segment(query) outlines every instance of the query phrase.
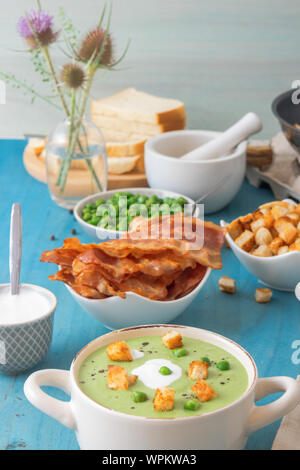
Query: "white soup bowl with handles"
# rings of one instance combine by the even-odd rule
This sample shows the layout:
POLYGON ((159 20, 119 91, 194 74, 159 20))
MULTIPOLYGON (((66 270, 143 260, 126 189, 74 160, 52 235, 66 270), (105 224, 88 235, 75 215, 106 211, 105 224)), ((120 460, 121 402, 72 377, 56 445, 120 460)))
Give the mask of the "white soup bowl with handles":
POLYGON ((249 434, 277 420, 292 410, 300 401, 299 385, 294 379, 287 377, 258 378, 256 365, 251 356, 238 344, 218 334, 197 328, 175 325, 149 325, 132 327, 108 333, 96 339, 83 348, 74 358, 69 371, 53 369, 34 372, 25 382, 24 391, 28 400, 37 408, 75 431, 80 448, 86 450, 147 450, 180 450, 243 449, 249 434), (163 335, 171 329, 178 331, 184 336, 204 341, 222 348, 237 358, 246 369, 248 376, 248 386, 244 394, 232 403, 220 409, 201 415, 168 419, 158 418, 148 418, 126 414, 103 406, 89 398, 80 388, 78 380, 79 369, 84 360, 94 351, 118 340, 125 340, 136 337, 163 335), (69 402, 61 401, 50 396, 41 390, 41 386, 52 386, 64 390, 71 397, 69 402), (276 392, 284 392, 280 398, 267 405, 256 407, 255 401, 276 392))

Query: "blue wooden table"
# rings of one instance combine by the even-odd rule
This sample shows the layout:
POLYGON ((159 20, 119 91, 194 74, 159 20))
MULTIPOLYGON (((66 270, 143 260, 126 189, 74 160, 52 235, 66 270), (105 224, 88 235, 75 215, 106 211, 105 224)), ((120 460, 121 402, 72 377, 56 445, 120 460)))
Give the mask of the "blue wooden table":
MULTIPOLYGON (((107 332, 106 328, 83 311, 75 302, 62 284, 49 281, 47 276, 55 271, 55 266, 39 263, 40 254, 45 250, 61 246, 64 238, 72 236, 72 229, 76 229, 81 242, 89 242, 88 238, 81 230, 71 214, 53 203, 44 184, 37 182, 26 173, 22 161, 22 154, 27 141, 0 141, 0 258, 1 262, 0 283, 9 282, 8 258, 10 210, 12 202, 20 202, 22 206, 23 222, 23 258, 21 276, 23 282, 38 284, 52 290, 58 298, 58 305, 55 318, 53 341, 48 354, 36 369, 49 368, 68 369, 75 354, 88 342, 107 332), (51 235, 55 235, 55 241, 50 240, 51 235)), ((260 376, 287 375, 295 377, 299 374, 300 366, 292 363, 292 341, 300 339, 300 306, 293 294, 274 291, 271 304, 257 304, 253 297, 258 281, 243 268, 230 250, 225 247, 222 254, 224 267, 221 273, 235 278, 237 282, 237 295, 231 296, 220 292, 217 285, 220 272, 213 272, 199 296, 181 316, 177 318, 176 323, 200 327, 220 333, 236 341, 249 351, 256 361, 260 376)), ((74 433, 33 407, 26 399, 23 392, 23 384, 29 373, 14 377, 0 375, 0 449, 33 449, 37 450, 60 449, 78 449, 74 433)), ((259 204, 273 199, 270 189, 254 189, 246 181, 235 199, 224 211, 206 218, 215 222, 222 218, 229 220, 243 213, 254 210, 259 204)), ((247 449, 270 449, 278 427, 278 422, 250 436, 247 449)), ((60 392, 52 391, 53 396, 63 399, 69 399, 60 392)))

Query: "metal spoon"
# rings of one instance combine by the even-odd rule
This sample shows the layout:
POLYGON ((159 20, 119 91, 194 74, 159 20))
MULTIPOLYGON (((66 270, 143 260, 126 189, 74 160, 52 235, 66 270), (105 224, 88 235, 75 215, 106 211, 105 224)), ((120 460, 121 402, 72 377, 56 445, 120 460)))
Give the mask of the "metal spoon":
POLYGON ((10 287, 11 295, 17 295, 19 291, 19 282, 21 265, 22 247, 22 222, 21 207, 19 203, 14 203, 12 207, 11 215, 10 236, 10 251, 9 256, 10 278, 10 287))

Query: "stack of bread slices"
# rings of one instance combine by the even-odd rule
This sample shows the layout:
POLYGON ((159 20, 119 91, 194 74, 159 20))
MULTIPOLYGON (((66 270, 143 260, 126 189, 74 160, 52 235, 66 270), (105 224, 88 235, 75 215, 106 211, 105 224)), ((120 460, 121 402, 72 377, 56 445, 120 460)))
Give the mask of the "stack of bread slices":
POLYGON ((101 130, 105 138, 108 158, 108 172, 112 174, 121 174, 128 173, 132 171, 144 172, 144 145, 147 139, 161 133, 169 131, 184 129, 186 124, 185 106, 180 100, 157 97, 137 90, 133 88, 127 88, 116 94, 109 97, 92 101, 91 106, 91 119, 101 130))

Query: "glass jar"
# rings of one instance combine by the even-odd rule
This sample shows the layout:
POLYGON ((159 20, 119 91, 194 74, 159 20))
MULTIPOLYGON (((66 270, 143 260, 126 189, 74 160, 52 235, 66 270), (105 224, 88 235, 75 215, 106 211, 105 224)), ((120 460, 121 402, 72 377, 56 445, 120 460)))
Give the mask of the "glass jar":
POLYGON ((108 174, 107 165, 107 156, 104 138, 100 129, 95 124, 85 120, 77 121, 66 119, 57 126, 50 134, 47 141, 46 151, 47 182, 51 197, 57 204, 65 208, 72 209, 78 201, 89 195, 99 192, 106 191, 108 174))

